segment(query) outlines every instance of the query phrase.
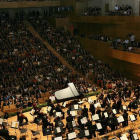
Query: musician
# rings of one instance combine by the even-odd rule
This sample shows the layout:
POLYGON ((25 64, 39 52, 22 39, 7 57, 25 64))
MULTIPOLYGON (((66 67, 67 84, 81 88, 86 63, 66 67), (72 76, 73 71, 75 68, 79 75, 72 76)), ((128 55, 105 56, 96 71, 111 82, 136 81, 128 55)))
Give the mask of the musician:
POLYGON ((89 109, 93 116, 95 113, 95 108, 94 104, 90 104, 90 109, 89 109))
MULTIPOLYGON (((68 126, 68 122, 72 122, 73 120, 73 116, 72 118, 71 114, 68 114, 67 118, 66 116, 66 123, 67 121, 66 127, 70 132, 70 128, 68 126)), ((72 129, 73 129, 73 128, 72 127, 72 129)))
POLYGON ((57 123, 62 120, 61 119, 58 115, 57 118, 56 116, 54 120, 55 124, 55 127, 57 127, 57 123))
POLYGON ((0 137, 1 135, 4 139, 9 140, 10 140, 10 136, 8 130, 6 129, 6 125, 3 125, 3 127, 0 131, 0 137))
POLYGON ((37 107, 37 103, 33 103, 32 105, 34 110, 35 110, 34 116, 35 114, 36 116, 39 112, 39 108, 37 107))
POLYGON ((100 115, 98 116, 101 117, 101 110, 99 106, 98 106, 96 110, 96 114, 100 115))
POLYGON ((83 117, 87 117, 88 119, 88 108, 87 110, 86 105, 84 105, 84 109, 82 109, 82 115, 83 117))
POLYGON ((89 131, 90 135, 90 136, 87 138, 92 139, 92 135, 93 133, 94 137, 96 137, 95 130, 93 126, 92 127, 92 122, 88 117, 88 120, 86 124, 85 125, 89 131))
POLYGON ((50 112, 50 116, 54 115, 53 114, 53 110, 55 109, 55 107, 52 101, 51 100, 50 98, 48 101, 48 106, 52 107, 51 108, 50 112))
POLYGON ((122 105, 122 102, 120 97, 117 101, 117 109, 119 113, 119 110, 122 105))
POLYGON ((80 128, 84 127, 84 124, 81 123, 81 119, 83 118, 81 114, 80 113, 77 119, 78 124, 80 128))
POLYGON ((137 109, 138 107, 137 102, 134 97, 129 104, 128 107, 130 110, 131 112, 131 107, 133 109, 137 109))
POLYGON ((19 122, 19 124, 23 123, 23 120, 27 121, 26 122, 27 125, 28 121, 28 120, 26 116, 24 114, 23 116, 22 110, 19 110, 17 113, 17 119, 19 122))
POLYGON ((43 122, 42 128, 47 128, 48 126, 52 128, 50 129, 53 130, 53 123, 51 123, 50 119, 47 117, 49 116, 43 116, 42 119, 42 124, 43 122), (47 120, 49 119, 49 121, 47 120))
POLYGON ((56 112, 61 112, 62 116, 63 115, 62 119, 64 119, 65 115, 65 114, 62 110, 59 104, 55 107, 56 112))
POLYGON ((117 116, 116 118, 115 114, 112 113, 112 117, 108 118, 108 120, 111 119, 113 123, 108 125, 110 126, 110 127, 112 131, 116 129, 117 123, 117 116))
POLYGON ((126 110, 124 110, 123 119, 124 117, 124 122, 122 123, 123 127, 128 126, 128 114, 126 110))

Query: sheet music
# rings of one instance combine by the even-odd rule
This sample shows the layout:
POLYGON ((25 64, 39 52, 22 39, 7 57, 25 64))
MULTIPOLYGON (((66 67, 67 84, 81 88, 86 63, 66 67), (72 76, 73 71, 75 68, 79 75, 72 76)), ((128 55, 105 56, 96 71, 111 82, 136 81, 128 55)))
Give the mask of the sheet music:
POLYGON ((121 140, 128 140, 127 136, 125 135, 127 134, 123 134, 123 137, 122 135, 121 140))
POLYGON ((2 125, 3 121, 2 117, 1 119, 0 117, 0 125, 2 125))
POLYGON ((70 113, 72 116, 76 116, 77 115, 77 111, 76 110, 74 111, 70 111, 70 113))
POLYGON ((76 138, 76 134, 77 133, 73 132, 68 134, 68 138, 69 140, 72 139, 76 138))
POLYGON ((51 106, 48 106, 47 111, 49 111, 50 112, 52 108, 51 106))
POLYGON ((88 100, 89 105, 90 104, 94 103, 93 102, 93 101, 90 97, 88 100))
POLYGON ((119 123, 124 122, 124 120, 123 116, 119 116, 117 119, 119 123))
POLYGON ((112 138, 114 139, 110 139, 113 140, 118 140, 116 138, 112 138))
POLYGON ((125 106, 123 106, 123 110, 127 110, 127 107, 125 106))
POLYGON ((110 101, 107 97, 107 99, 110 105, 110 101))
POLYGON ((74 121, 72 121, 72 126, 75 127, 76 127, 76 122, 74 121))
POLYGON ((77 103, 80 104, 84 103, 84 101, 80 101, 80 102, 77 103))
POLYGON ((74 104, 74 109, 78 110, 78 104, 76 104, 75 106, 74 104))
POLYGON ((137 134, 135 133, 133 134, 134 140, 138 140, 139 139, 137 134))
POLYGON ((101 123, 96 123, 97 128, 98 130, 102 129, 102 127, 101 123))
POLYGON ((11 123, 11 127, 14 128, 18 128, 19 126, 19 122, 13 121, 11 123))
POLYGON ((89 130, 85 130, 85 136, 89 136, 89 130))
POLYGON ((87 118, 85 117, 84 116, 81 120, 82 125, 83 124, 86 124, 87 122, 87 118))
POLYGON ((130 115, 130 117, 131 121, 135 121, 136 119, 134 115, 130 115))
POLYGON ((101 107, 101 105, 99 101, 98 103, 94 104, 94 107, 97 108, 98 106, 101 107))
POLYGON ((61 117, 61 112, 56 112, 56 116, 61 117))
POLYGON ((66 102, 64 102, 62 106, 65 108, 66 106, 66 102))
POLYGON ((99 115, 98 114, 94 114, 93 116, 92 114, 92 119, 93 121, 98 120, 99 120, 99 115))
POLYGON ((54 140, 63 140, 62 137, 62 136, 58 137, 55 137, 54 140))
POLYGON ((57 133, 60 133, 61 131, 60 127, 56 127, 57 133))
POLYGON ((32 115, 34 115, 35 111, 33 108, 30 113, 32 115))
POLYGON ((116 109, 114 109, 111 111, 115 114, 117 114, 116 109))
POLYGON ((104 112, 105 119, 106 118, 108 117, 108 113, 106 112, 104 112))

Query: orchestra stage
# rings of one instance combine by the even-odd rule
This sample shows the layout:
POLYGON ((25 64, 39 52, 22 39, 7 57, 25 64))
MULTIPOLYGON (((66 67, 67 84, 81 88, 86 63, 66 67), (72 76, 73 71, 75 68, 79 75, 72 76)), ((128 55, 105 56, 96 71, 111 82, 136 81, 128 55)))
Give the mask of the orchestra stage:
MULTIPOLYGON (((29 121, 30 122, 26 125, 22 127, 25 128, 27 127, 27 133, 23 134, 20 134, 20 130, 18 129, 11 128, 11 122, 13 121, 17 121, 17 116, 11 117, 8 120, 8 125, 9 123, 8 129, 10 133, 10 135, 17 135, 18 140, 21 136, 26 135, 26 140, 31 140, 31 138, 36 139, 46 140, 46 139, 50 140, 55 136, 51 135, 47 136, 43 136, 42 129, 41 121, 39 125, 33 123, 34 117, 29 113, 31 112, 25 112, 27 113, 22 113, 27 117, 29 121), (31 130, 36 131, 38 130, 40 134, 41 135, 39 135, 32 137, 32 135, 31 130)), ((140 118, 138 114, 139 107, 138 109, 130 112, 129 110, 128 113, 129 115, 138 113, 137 114, 137 116, 138 116, 136 121, 132 123, 133 122, 129 121, 129 125, 126 127, 121 127, 117 130, 113 131, 110 131, 109 133, 100 136, 96 130, 95 134, 96 132, 96 138, 93 137, 92 139, 101 139, 103 137, 108 136, 108 139, 110 139, 114 137, 115 135, 122 134, 126 133, 128 130, 133 129, 138 135, 139 133, 140 122, 140 118)), ((78 106, 82 108, 85 104, 88 109, 90 106, 91 105, 87 102, 87 98, 83 98, 83 101, 86 101, 82 104, 78 106)), ((67 116, 67 112, 68 108, 62 108, 62 109, 65 113, 65 119, 67 116)), ((45 113, 47 113, 47 107, 43 107, 42 110, 45 113)), ((96 100, 96 96, 92 96, 90 97, 93 101, 96 100)), ((127 100, 126 102, 122 102, 123 105, 128 105, 129 103, 127 100)), ((52 116, 51 118, 51 122, 55 125, 54 120, 53 122, 54 118, 52 116)), ((66 121, 67 120, 63 119, 62 120, 65 126, 66 125, 66 121)), ((75 129, 74 130, 76 133, 77 135, 79 132, 79 130, 75 129)), ((91 120, 91 112, 88 112, 89 117, 91 120)), ((68 101, 67 100, 67 104, 71 104, 70 103, 72 100, 68 101)), ((66 139, 66 135, 64 134, 63 133, 63 138, 66 139)), ((120 113, 116 115, 119 116, 122 114, 120 113)), ((77 121, 77 117, 75 117, 76 122, 77 121)), ((76 138, 77 140, 80 138, 76 138)), ((92 123, 94 124, 93 120, 92 123)), ((61 102, 60 105, 62 105, 61 102)), ((128 135, 130 134, 125 134, 128 135)), ((78 113, 80 113, 79 111, 78 113)), ((5 121, 7 121, 6 119, 5 121)), ((86 139, 85 137, 84 139, 86 139)), ((102 110, 103 112, 103 109, 102 110)), ((67 133, 67 130, 66 131, 67 133)))

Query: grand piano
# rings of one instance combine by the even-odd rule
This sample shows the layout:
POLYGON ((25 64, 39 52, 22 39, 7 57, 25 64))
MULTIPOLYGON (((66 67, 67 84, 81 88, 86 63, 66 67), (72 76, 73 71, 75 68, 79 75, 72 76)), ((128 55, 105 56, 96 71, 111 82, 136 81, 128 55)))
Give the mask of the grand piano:
POLYGON ((80 95, 77 90, 74 84, 72 83, 68 83, 68 87, 66 88, 55 92, 55 97, 58 102, 60 101, 60 102, 72 99, 72 98, 76 98, 76 97, 80 96, 80 95))

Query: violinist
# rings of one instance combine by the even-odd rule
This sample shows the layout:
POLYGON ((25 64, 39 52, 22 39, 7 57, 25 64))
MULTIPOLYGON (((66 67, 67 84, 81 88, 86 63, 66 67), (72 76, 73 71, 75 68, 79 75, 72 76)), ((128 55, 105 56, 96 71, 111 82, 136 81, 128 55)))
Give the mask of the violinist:
POLYGON ((39 112, 40 111, 38 107, 37 108, 37 103, 33 103, 32 105, 34 110, 35 110, 35 113, 33 114, 37 115, 39 112))
POLYGON ((61 108, 59 104, 55 107, 56 112, 61 112, 62 116, 63 115, 62 119, 64 119, 65 116, 64 113, 61 108))
POLYGON ((24 114, 23 116, 22 110, 19 110, 17 113, 17 119, 19 122, 19 124, 23 123, 23 120, 25 120, 27 125, 28 121, 28 119, 24 114))
POLYGON ((49 126, 50 127, 51 125, 51 130, 53 130, 53 123, 51 123, 50 118, 49 120, 48 116, 43 116, 42 119, 42 124, 43 122, 42 128, 47 128, 49 126))
POLYGON ((48 106, 52 107, 51 108, 50 112, 50 116, 54 115, 53 114, 53 110, 55 109, 55 107, 52 101, 51 100, 50 98, 48 101, 48 106))

